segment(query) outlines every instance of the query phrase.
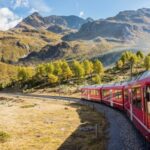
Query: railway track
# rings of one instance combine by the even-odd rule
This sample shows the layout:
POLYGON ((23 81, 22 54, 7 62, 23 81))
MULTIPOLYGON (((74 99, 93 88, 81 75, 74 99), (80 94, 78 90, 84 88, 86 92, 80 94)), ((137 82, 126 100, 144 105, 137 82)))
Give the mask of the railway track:
POLYGON ((91 101, 83 101, 77 98, 73 98, 60 96, 55 96, 39 95, 23 94, 1 93, 0 92, 0 96, 5 96, 24 97, 29 98, 27 97, 38 98, 48 100, 55 100, 55 99, 59 100, 72 101, 86 105, 95 109, 96 111, 104 113, 109 123, 108 134, 109 132, 108 150, 149 150, 150 148, 150 144, 146 142, 144 138, 142 136, 129 120, 122 112, 102 104, 90 102, 91 101))

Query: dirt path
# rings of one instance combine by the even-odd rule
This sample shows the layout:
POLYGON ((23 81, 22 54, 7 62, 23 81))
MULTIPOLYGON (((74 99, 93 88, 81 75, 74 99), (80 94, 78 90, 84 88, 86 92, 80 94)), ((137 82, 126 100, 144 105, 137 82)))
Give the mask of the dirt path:
POLYGON ((110 125, 109 130, 109 137, 110 137, 108 145, 108 150, 147 150, 149 149, 149 145, 147 144, 142 136, 135 128, 125 115, 121 112, 106 106, 102 104, 99 104, 85 101, 81 101, 80 99, 64 97, 52 96, 37 95, 33 95, 15 94, 1 93, 2 96, 9 95, 14 96, 18 96, 33 97, 47 99, 47 100, 54 99, 66 100, 71 101, 75 101, 83 104, 88 105, 95 108, 97 111, 105 113, 106 116, 110 125))

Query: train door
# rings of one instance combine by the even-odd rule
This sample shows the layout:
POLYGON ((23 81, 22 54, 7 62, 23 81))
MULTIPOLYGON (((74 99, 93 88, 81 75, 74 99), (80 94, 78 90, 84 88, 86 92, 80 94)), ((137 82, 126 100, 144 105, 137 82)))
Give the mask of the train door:
POLYGON ((131 90, 131 95, 132 93, 131 98, 131 109, 130 107, 131 113, 131 120, 132 120, 134 116, 134 119, 139 123, 143 123, 144 121, 144 111, 142 102, 143 100, 143 91, 141 87, 133 87, 131 90))
POLYGON ((129 109, 130 119, 132 122, 133 118, 133 107, 132 102, 133 104, 132 99, 132 91, 133 90, 129 89, 129 109))
POLYGON ((90 100, 90 90, 88 88, 86 91, 87 96, 87 100, 90 100))
POLYGON ((129 114, 130 108, 130 99, 129 92, 128 88, 125 88, 124 91, 124 107, 127 113, 129 114))
POLYGON ((145 123, 149 129, 150 127, 150 85, 148 85, 147 87, 146 85, 145 96, 144 94, 145 102, 145 114, 146 112, 145 117, 145 123))
POLYGON ((110 106, 113 107, 113 90, 110 90, 110 106))

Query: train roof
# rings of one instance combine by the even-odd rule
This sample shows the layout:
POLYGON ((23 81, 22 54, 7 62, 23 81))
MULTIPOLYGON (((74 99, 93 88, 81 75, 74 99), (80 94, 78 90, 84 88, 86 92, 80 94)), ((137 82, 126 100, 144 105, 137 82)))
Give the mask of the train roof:
POLYGON ((145 71, 147 72, 142 73, 135 77, 134 77, 130 80, 122 82, 111 83, 107 84, 94 85, 90 85, 81 87, 82 88, 91 89, 91 88, 95 89, 102 88, 108 88, 119 87, 128 86, 130 84, 135 83, 139 81, 148 80, 146 79, 150 80, 150 71, 145 71))
POLYGON ((146 71, 146 72, 140 74, 135 77, 134 76, 131 80, 127 81, 131 84, 137 82, 139 82, 145 80, 150 79, 150 71, 146 71))
POLYGON ((101 86, 103 85, 90 85, 86 86, 81 87, 81 89, 84 88, 88 89, 95 88, 93 89, 99 88, 103 87, 101 86))

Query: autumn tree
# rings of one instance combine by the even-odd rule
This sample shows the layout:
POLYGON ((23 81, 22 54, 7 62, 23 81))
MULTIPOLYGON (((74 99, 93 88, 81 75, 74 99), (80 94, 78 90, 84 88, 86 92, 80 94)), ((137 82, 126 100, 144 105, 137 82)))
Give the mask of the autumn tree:
POLYGON ((96 60, 94 63, 94 73, 99 75, 103 75, 104 73, 104 67, 102 63, 100 62, 102 61, 96 60))
POLYGON ((65 61, 63 61, 61 66, 62 72, 62 76, 61 74, 62 79, 67 80, 73 76, 72 70, 70 68, 67 62, 65 61))
POLYGON ((84 67, 85 75, 89 76, 87 75, 90 75, 93 71, 93 66, 92 62, 88 60, 84 60, 82 63, 83 69, 84 67))
POLYGON ((118 60, 116 64, 116 66, 119 70, 120 69, 123 67, 123 61, 122 60, 118 60))
POLYGON ((144 60, 144 66, 146 70, 150 70, 150 56, 148 55, 147 55, 144 60))
POLYGON ((30 67, 26 68, 24 67, 20 67, 18 70, 18 75, 17 75, 19 80, 23 82, 28 80, 33 77, 33 68, 30 67))
POLYGON ((133 69, 135 64, 138 62, 138 58, 136 54, 132 53, 130 56, 129 61, 131 72, 131 78, 133 74, 133 69))
POLYGON ((132 54, 132 52, 130 51, 125 51, 121 56, 120 60, 121 60, 123 64, 124 66, 127 62, 128 63, 129 60, 132 54))
POLYGON ((61 61, 58 61, 54 62, 53 66, 54 64, 54 73, 53 71, 54 75, 61 77, 60 76, 62 73, 62 67, 61 69, 62 62, 61 61))
POLYGON ((73 61, 72 66, 73 72, 75 77, 77 77, 79 79, 83 77, 85 73, 83 66, 77 61, 75 61, 77 60, 73 61))
POLYGON ((46 63, 44 67, 45 69, 46 75, 51 74, 53 74, 54 70, 54 65, 51 63, 47 63, 47 65, 46 63))
POLYGON ((54 84, 58 82, 58 77, 52 74, 48 74, 48 81, 50 84, 54 84))
POLYGON ((92 76, 92 82, 95 84, 100 84, 101 83, 101 79, 100 75, 96 74, 93 78, 92 76))
POLYGON ((144 55, 142 51, 138 51, 136 54, 139 60, 143 60, 144 59, 144 55))

